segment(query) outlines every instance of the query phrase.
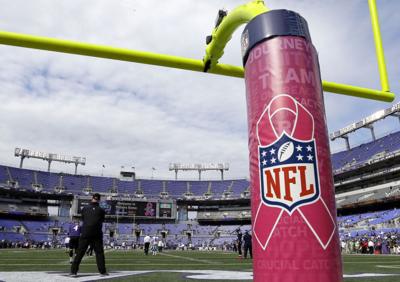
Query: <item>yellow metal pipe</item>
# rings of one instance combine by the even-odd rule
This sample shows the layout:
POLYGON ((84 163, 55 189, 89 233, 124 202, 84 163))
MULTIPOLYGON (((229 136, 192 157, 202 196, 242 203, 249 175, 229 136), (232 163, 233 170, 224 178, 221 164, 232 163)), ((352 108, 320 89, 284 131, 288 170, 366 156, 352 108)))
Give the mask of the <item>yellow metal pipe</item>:
POLYGON ((382 91, 390 91, 385 61, 385 59, 379 24, 378 14, 375 0, 370 0, 368 1, 370 13, 375 45, 377 59, 379 71, 381 83, 382 91))
POLYGON ((383 91, 366 88, 355 86, 325 81, 322 81, 323 91, 346 95, 356 97, 375 100, 387 102, 391 102, 395 99, 395 94, 390 92, 383 91))
POLYGON ((254 0, 238 7, 233 10, 223 18, 221 22, 212 32, 212 38, 211 42, 207 45, 206 50, 206 54, 203 60, 207 68, 205 71, 209 71, 209 69, 212 69, 217 65, 218 61, 224 53, 224 48, 231 38, 235 30, 241 25, 248 22, 256 16, 260 14, 269 11, 262 0, 254 0))
MULTIPOLYGON (((195 59, 181 57, 134 50, 79 42, 31 35, 0 31, 0 44, 29 48, 88 56, 125 61, 176 68, 202 72, 204 67, 203 61, 195 59)), ((242 68, 223 64, 219 64, 211 73, 231 76, 242 77, 243 73, 242 68)))
MULTIPOLYGON (((78 42, 30 35, 0 31, 0 44, 59 52, 89 56, 118 60, 148 64, 174 68, 203 72, 204 64, 202 60, 167 55, 126 49, 78 42)), ((323 81, 322 84, 324 90, 330 92, 369 99, 391 102, 395 97, 393 93, 342 84, 323 81)), ((242 67, 223 64, 218 64, 208 72, 222 75, 242 78, 244 75, 244 71, 242 67)))

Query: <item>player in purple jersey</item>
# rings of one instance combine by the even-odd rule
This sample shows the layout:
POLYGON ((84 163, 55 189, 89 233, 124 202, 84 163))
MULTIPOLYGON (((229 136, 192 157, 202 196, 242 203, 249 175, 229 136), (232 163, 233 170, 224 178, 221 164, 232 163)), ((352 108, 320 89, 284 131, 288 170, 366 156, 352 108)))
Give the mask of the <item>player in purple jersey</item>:
POLYGON ((74 254, 76 254, 79 243, 79 238, 81 234, 81 227, 79 223, 79 220, 75 219, 75 221, 70 225, 68 234, 70 238, 69 245, 69 251, 70 263, 72 263, 74 254))

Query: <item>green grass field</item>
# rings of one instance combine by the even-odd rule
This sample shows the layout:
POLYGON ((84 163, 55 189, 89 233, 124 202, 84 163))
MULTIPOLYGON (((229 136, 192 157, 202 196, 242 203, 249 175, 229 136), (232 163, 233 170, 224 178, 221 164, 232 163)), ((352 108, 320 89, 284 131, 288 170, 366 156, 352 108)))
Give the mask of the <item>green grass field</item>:
MULTIPOLYGON (((188 273, 164 272, 142 273, 137 276, 114 277, 121 271, 172 270, 192 270, 217 270, 251 272, 252 266, 251 260, 239 260, 235 254, 220 252, 178 251, 169 251, 153 256, 146 256, 140 251, 130 251, 115 250, 106 252, 106 264, 111 276, 106 279, 110 281, 197 281, 193 279, 185 278, 188 273)), ((65 276, 69 271, 68 255, 63 250, 22 250, 8 249, 0 251, 0 281, 25 281, 21 275, 30 271, 34 271, 46 274, 48 278, 37 278, 43 281, 71 281, 75 279, 79 281, 96 281, 97 279, 90 280, 90 276, 85 277, 85 273, 97 273, 95 257, 85 257, 80 268, 80 278, 70 278, 65 276), (61 275, 61 280, 52 274, 48 274, 45 272, 55 272, 61 275)), ((400 260, 400 256, 349 255, 343 257, 344 274, 376 273, 383 274, 398 274, 399 276, 345 278, 345 282, 356 281, 364 282, 371 281, 389 282, 400 281, 400 260)), ((222 279, 216 281, 230 281, 222 279)), ((212 280, 196 280, 199 281, 210 281, 212 280)), ((244 279, 240 281, 252 281, 244 279)))

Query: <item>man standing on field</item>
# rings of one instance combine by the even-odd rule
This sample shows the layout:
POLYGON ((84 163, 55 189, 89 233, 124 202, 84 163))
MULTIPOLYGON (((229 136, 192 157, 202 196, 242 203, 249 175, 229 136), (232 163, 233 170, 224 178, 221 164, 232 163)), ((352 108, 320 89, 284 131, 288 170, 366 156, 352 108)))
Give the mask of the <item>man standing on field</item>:
POLYGON ((106 270, 103 246, 103 238, 102 225, 104 221, 105 217, 105 211, 99 206, 100 198, 100 194, 96 193, 92 196, 91 203, 83 208, 81 213, 82 215, 82 220, 83 224, 78 248, 77 253, 71 267, 71 276, 76 276, 82 259, 89 245, 93 246, 96 256, 96 261, 98 269, 101 275, 108 275, 106 270))
POLYGON ((149 235, 146 235, 144 238, 144 251, 145 255, 148 255, 150 243, 151 239, 149 235))

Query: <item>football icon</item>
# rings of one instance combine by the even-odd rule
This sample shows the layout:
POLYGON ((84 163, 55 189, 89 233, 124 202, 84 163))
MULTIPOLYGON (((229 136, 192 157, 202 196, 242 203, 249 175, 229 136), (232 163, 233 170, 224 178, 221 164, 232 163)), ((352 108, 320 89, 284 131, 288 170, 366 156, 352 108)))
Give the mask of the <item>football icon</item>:
POLYGON ((294 146, 293 142, 289 141, 281 145, 278 151, 278 160, 281 162, 283 162, 289 159, 293 154, 294 150, 294 146))

